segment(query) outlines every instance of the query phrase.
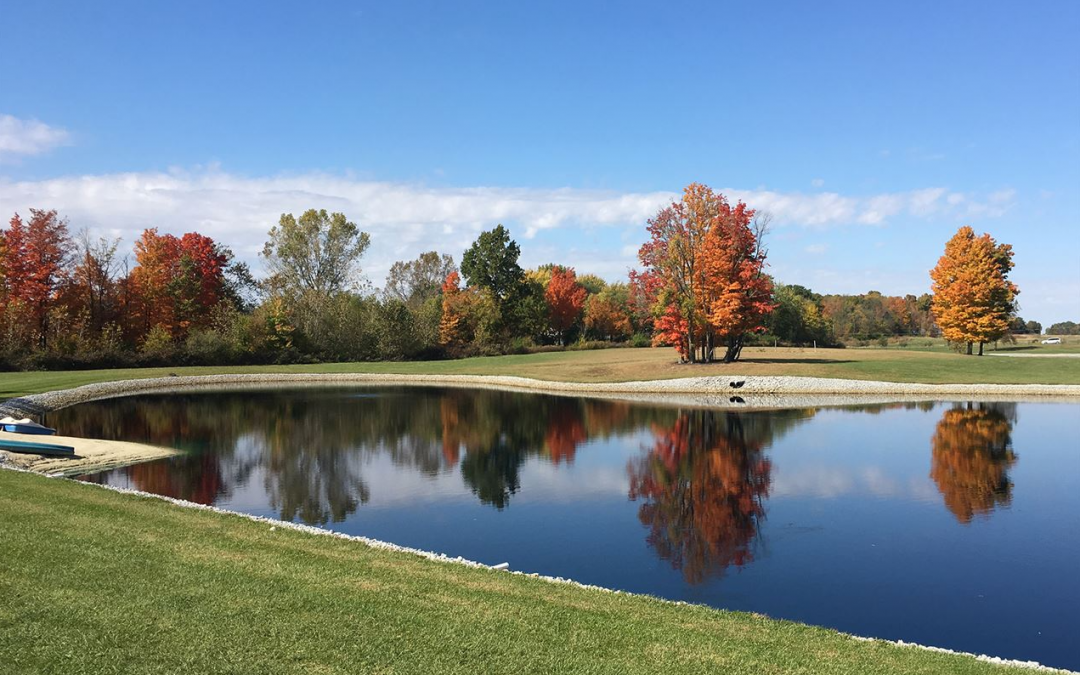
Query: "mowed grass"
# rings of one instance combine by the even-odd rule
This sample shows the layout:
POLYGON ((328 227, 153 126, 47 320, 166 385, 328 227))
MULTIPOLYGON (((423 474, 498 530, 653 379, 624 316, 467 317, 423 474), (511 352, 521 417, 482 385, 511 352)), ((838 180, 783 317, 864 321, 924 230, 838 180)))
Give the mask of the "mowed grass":
MULTIPOLYGON (((744 350, 742 360, 734 364, 680 365, 672 348, 616 349, 543 353, 427 362, 375 362, 274 366, 148 368, 103 370, 0 373, 0 399, 105 381, 177 375, 200 375, 230 373, 381 373, 511 375, 558 381, 604 382, 660 379, 712 375, 782 375, 905 382, 995 384, 1080 384, 1080 358, 1012 358, 997 356, 970 357, 942 350, 862 348, 830 349, 752 347, 744 350)), ((1071 353, 1072 345, 1016 351, 1015 353, 1071 353)))
POLYGON ((1014 670, 963 657, 852 639, 834 631, 761 617, 555 584, 528 577, 431 561, 409 554, 375 550, 361 544, 271 526, 236 516, 178 507, 159 500, 115 493, 90 485, 0 470, 0 659, 4 673, 433 673, 1008 673, 1014 670))

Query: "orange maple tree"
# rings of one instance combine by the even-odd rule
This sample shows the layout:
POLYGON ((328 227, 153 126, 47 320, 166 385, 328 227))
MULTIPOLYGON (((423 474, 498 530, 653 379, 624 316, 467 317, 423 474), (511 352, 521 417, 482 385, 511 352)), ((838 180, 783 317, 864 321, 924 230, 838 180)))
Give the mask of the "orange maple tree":
POLYGON ((456 271, 451 271, 445 279, 441 287, 442 297, 442 312, 439 327, 439 343, 445 347, 452 349, 460 344, 462 340, 462 323, 464 318, 461 309, 459 299, 462 292, 460 288, 460 274, 456 271))
POLYGON ((577 283, 575 271, 571 268, 556 266, 551 270, 551 278, 546 287, 544 296, 548 306, 551 325, 554 330, 558 332, 561 344, 565 344, 566 334, 582 314, 587 293, 586 289, 582 285, 577 283))
POLYGON ((585 313, 585 325, 588 330, 606 340, 628 337, 633 331, 631 321, 624 308, 615 298, 598 294, 587 297, 585 313))
POLYGON ((732 207, 724 196, 704 185, 693 183, 685 189, 682 199, 662 209, 648 223, 649 240, 639 249, 639 258, 645 270, 634 279, 656 295, 654 307, 656 343, 673 345, 683 358, 690 361, 712 361, 715 347, 725 346, 724 362, 731 362, 739 358, 746 333, 759 327, 763 318, 773 309, 771 280, 764 272, 766 253, 762 241, 765 219, 755 219, 755 211, 741 202, 732 207))
POLYGON ((945 339, 952 343, 966 345, 966 354, 972 354, 972 344, 979 344, 978 354, 982 356, 984 344, 1001 338, 1008 332, 1010 319, 1015 310, 1015 297, 1019 291, 1007 277, 1013 266, 1011 245, 997 243, 986 233, 977 237, 971 227, 964 226, 947 242, 944 254, 930 273, 933 281, 932 311, 945 339))

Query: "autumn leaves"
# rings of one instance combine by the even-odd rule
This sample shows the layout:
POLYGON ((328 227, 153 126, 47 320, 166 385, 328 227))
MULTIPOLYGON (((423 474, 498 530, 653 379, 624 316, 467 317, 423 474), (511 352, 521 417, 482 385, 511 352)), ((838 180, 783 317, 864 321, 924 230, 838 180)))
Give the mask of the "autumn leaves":
POLYGON ((766 253, 761 241, 768 221, 740 202, 733 208, 724 197, 705 185, 694 183, 685 188, 682 199, 661 210, 648 224, 649 239, 638 253, 645 271, 631 275, 633 281, 641 286, 651 299, 656 320, 654 343, 673 345, 686 361, 712 362, 716 347, 725 346, 724 363, 738 360, 746 334, 760 325, 762 320, 772 309, 772 280, 764 272, 766 253))
POLYGON ((966 354, 972 354, 972 344, 978 344, 978 354, 982 356, 984 343, 998 340, 1009 332, 1010 319, 1015 311, 1015 298, 1019 291, 1006 277, 1013 266, 1011 245, 999 244, 988 234, 976 237, 971 227, 963 226, 946 245, 945 253, 931 272, 933 297, 932 308, 936 321, 944 336, 950 343, 966 346, 966 354))

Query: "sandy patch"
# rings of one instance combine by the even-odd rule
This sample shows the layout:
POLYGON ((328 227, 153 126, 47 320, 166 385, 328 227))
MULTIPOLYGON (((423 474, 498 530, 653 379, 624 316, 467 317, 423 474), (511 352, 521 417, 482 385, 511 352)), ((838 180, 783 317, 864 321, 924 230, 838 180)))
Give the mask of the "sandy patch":
POLYGON ((164 458, 178 454, 177 450, 131 442, 99 440, 65 436, 31 436, 0 431, 0 439, 48 443, 75 447, 75 456, 48 456, 0 451, 0 462, 20 468, 48 474, 67 474, 90 472, 164 458))

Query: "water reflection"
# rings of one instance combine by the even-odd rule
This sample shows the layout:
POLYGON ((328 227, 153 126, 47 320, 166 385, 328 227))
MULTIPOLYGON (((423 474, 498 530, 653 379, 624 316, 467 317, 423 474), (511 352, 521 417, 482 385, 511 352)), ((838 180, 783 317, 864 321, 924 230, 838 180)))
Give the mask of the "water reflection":
POLYGON ((394 464, 431 478, 458 469, 464 483, 482 503, 502 510, 521 488, 520 469, 529 458, 539 457, 557 466, 572 466, 579 448, 590 439, 602 439, 674 420, 674 411, 613 402, 503 392, 453 390, 389 390, 362 397, 333 390, 301 392, 256 392, 135 397, 73 407, 53 414, 50 420, 69 434, 140 441, 185 449, 188 453, 173 460, 121 469, 136 489, 207 503, 231 494, 259 469, 270 505, 283 519, 318 525, 343 521, 371 498, 370 482, 363 473, 373 457, 388 455, 394 464))
POLYGON ((968 403, 945 411, 937 426, 931 442, 932 453, 931 478, 935 481, 947 507, 961 523, 969 524, 975 514, 988 515, 998 506, 1009 506, 1013 485, 1007 471, 1018 461, 1012 447, 1011 433, 1016 416, 1016 405, 1007 403, 987 404, 968 403))
POLYGON ((762 452, 775 436, 810 414, 800 411, 790 411, 785 415, 766 416, 702 410, 680 412, 673 425, 654 428, 655 443, 644 456, 628 465, 630 499, 642 501, 638 514, 640 521, 649 529, 648 542, 660 557, 682 572, 686 581, 697 584, 712 576, 721 575, 731 565, 739 567, 751 561, 760 523, 765 517, 765 501, 769 493, 772 465, 762 452))
MULTIPOLYGON (((521 467, 533 457, 557 466, 571 466, 584 443, 648 431, 653 440, 628 466, 628 497, 639 502, 638 517, 648 530, 648 544, 690 580, 699 580, 752 560, 760 522, 765 516, 773 468, 764 450, 799 421, 812 418, 815 410, 792 410, 764 413, 646 407, 619 402, 499 392, 450 389, 415 391, 388 390, 360 396, 336 390, 276 391, 136 397, 80 406, 54 413, 51 420, 70 434, 143 441, 188 450, 181 458, 121 469, 137 489, 208 504, 232 494, 258 471, 270 506, 282 518, 317 525, 343 521, 371 499, 372 486, 364 471, 374 456, 388 456, 394 464, 432 479, 456 470, 480 503, 504 510, 521 489, 521 467)), ((931 441, 932 467, 930 475, 950 512, 963 524, 1010 502, 1012 486, 1008 471, 1016 461, 1011 439, 1016 404, 965 404, 945 409, 931 441)), ((878 414, 897 409, 930 411, 931 402, 848 407, 847 412, 878 414)))

